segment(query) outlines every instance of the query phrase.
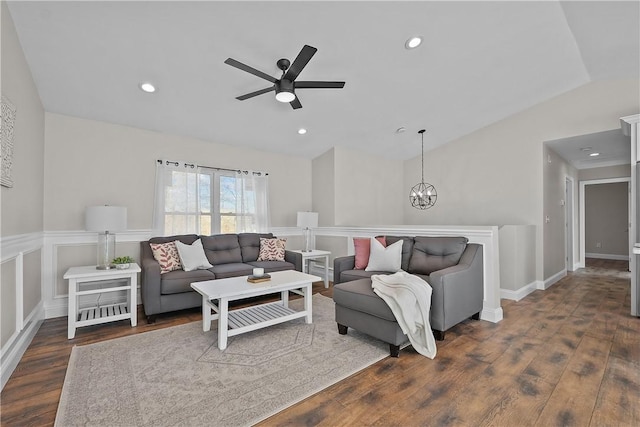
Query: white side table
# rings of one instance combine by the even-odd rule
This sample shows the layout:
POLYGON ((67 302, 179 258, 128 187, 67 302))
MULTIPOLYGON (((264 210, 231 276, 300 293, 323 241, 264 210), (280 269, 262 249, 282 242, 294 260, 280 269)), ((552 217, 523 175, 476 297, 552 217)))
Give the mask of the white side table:
POLYGON ((135 263, 131 263, 129 268, 123 270, 117 269, 99 270, 94 266, 71 267, 62 278, 69 280, 68 325, 68 339, 74 338, 76 328, 126 319, 131 319, 131 326, 137 326, 137 275, 142 269, 135 263), (78 297, 84 295, 101 295, 105 293, 114 292, 128 290, 126 303, 109 304, 87 308, 78 309, 78 297), (106 281, 110 282, 118 279, 128 279, 128 284, 120 286, 100 287, 99 282, 106 281), (82 290, 83 285, 87 288, 88 281, 95 285, 99 288, 82 290))
POLYGON ((302 265, 303 273, 308 273, 308 261, 318 259, 324 259, 324 284, 325 288, 328 288, 328 275, 329 261, 330 251, 316 250, 315 249, 308 252, 300 250, 292 250, 292 252, 298 253, 302 255, 302 265))

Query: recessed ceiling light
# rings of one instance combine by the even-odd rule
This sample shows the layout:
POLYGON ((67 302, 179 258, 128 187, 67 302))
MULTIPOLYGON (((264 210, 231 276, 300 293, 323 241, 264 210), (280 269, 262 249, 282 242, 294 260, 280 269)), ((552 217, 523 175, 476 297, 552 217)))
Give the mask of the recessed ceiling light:
POLYGON ((307 133, 307 130, 305 128, 301 128, 298 130, 298 134, 303 135, 307 133))
POLYGON ((422 42, 422 36, 414 36, 410 38, 405 42, 405 48, 408 49, 413 49, 419 46, 422 42))
POLYGON ((590 147, 583 147, 585 148, 581 148, 581 151, 585 152, 592 151, 592 148, 590 147))
POLYGON ((406 128, 404 127, 400 127, 394 132, 396 133, 398 133, 396 134, 402 133, 406 131, 406 128))
POLYGON ((590 153, 589 156, 594 157, 598 156, 601 154, 597 152, 592 152, 594 153, 590 153))
POLYGON ((145 92, 147 93, 151 93, 155 92, 156 89, 154 85, 150 83, 146 82, 140 84, 140 89, 145 92))

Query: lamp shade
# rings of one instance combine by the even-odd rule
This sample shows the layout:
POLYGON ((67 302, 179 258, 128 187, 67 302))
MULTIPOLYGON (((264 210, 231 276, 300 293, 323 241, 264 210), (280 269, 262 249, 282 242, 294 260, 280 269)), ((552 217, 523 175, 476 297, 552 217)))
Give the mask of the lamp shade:
POLYGON ((109 206, 92 206, 86 208, 85 217, 85 227, 87 231, 105 232, 106 231, 112 232, 126 230, 127 226, 127 207, 109 206))
POLYGON ((303 228, 316 228, 318 225, 318 212, 297 212, 297 226, 303 228))

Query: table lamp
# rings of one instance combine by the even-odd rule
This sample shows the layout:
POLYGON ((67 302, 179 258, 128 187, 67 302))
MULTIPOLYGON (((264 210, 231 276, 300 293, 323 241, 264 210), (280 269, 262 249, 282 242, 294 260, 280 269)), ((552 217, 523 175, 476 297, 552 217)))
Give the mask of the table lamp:
POLYGON ((311 250, 310 245, 311 229, 318 226, 318 212, 297 212, 297 226, 304 229, 305 243, 305 247, 304 252, 310 252, 311 250))
POLYGON ((85 217, 85 227, 87 231, 94 231, 98 232, 97 250, 97 269, 103 270, 114 268, 111 262, 115 257, 115 231, 121 231, 126 229, 127 225, 127 211, 126 207, 110 206, 92 206, 86 208, 85 217))

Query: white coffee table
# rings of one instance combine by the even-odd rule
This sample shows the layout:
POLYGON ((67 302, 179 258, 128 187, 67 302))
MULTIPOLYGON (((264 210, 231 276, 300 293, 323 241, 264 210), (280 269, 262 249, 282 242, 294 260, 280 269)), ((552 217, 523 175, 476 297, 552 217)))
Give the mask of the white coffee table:
POLYGON ((304 317, 307 323, 312 323, 312 282, 323 280, 320 277, 292 270, 270 273, 271 280, 258 283, 251 283, 247 281, 247 276, 219 279, 192 283, 191 287, 202 295, 203 331, 209 331, 213 320, 218 320, 218 346, 220 350, 226 349, 228 337, 237 335, 295 319, 304 317), (276 293, 281 293, 280 301, 256 305, 230 311, 228 305, 230 301, 276 293), (296 311, 288 307, 288 292, 292 292, 304 296, 304 310, 296 311))

